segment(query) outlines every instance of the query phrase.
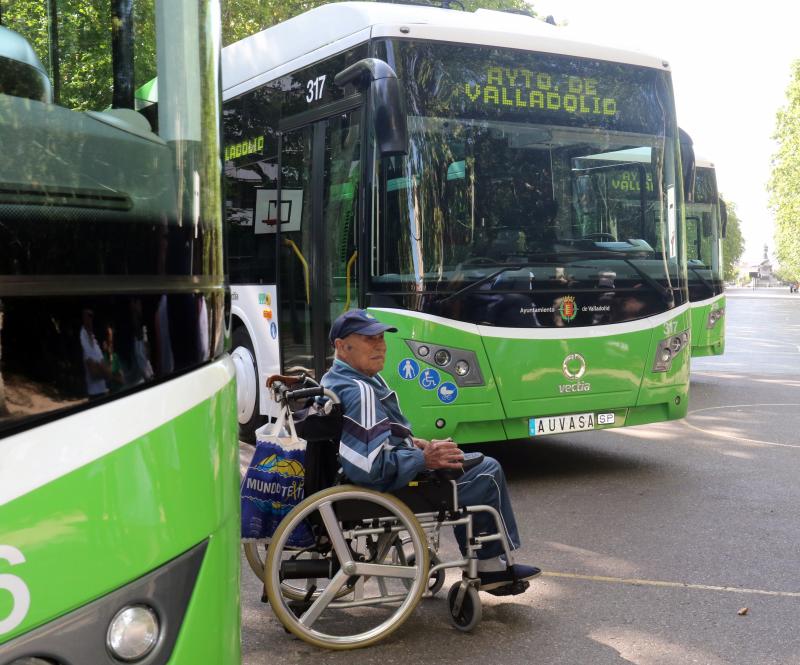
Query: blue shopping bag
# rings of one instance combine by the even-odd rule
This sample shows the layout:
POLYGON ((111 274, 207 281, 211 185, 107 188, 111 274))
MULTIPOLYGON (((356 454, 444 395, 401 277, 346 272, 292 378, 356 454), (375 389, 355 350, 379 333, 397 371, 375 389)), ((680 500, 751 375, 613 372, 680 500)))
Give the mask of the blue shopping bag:
MULTIPOLYGON (((268 542, 283 518, 290 511, 304 498, 306 441, 297 436, 291 414, 284 411, 273 424, 267 424, 256 431, 256 450, 241 484, 241 539, 248 541, 259 540, 268 542)), ((290 535, 287 546, 301 548, 314 544, 314 538, 308 525, 304 521, 290 535)))

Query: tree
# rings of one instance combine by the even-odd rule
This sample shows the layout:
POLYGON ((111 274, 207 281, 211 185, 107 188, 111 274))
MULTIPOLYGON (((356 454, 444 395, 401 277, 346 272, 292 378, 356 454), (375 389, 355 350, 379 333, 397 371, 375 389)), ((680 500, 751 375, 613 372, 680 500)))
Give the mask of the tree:
POLYGON ((787 101, 785 106, 778 111, 776 119, 776 130, 773 137, 778 142, 778 151, 773 157, 771 177, 768 187, 770 194, 770 204, 775 214, 776 223, 775 236, 776 255, 783 276, 791 280, 800 280, 800 60, 793 62, 791 79, 786 92, 787 101))
POLYGON ((738 274, 737 265, 745 248, 745 244, 741 229, 741 224, 735 209, 735 204, 724 199, 727 209, 727 220, 726 235, 723 241, 723 278, 727 281, 731 281, 735 280, 738 274))
MULTIPOLYGON (((3 25, 17 32, 26 38, 52 76, 55 69, 50 55, 57 54, 59 80, 52 83, 59 91, 58 104, 78 110, 100 110, 111 106, 113 88, 111 46, 113 25, 111 0, 56 0, 55 5, 55 16, 58 26, 58 44, 51 50, 48 11, 48 3, 43 0, 15 0, 3 8, 2 17, 3 25)), ((136 86, 141 85, 155 76, 155 42, 153 12, 154 0, 137 0, 134 6, 134 65, 136 86)))

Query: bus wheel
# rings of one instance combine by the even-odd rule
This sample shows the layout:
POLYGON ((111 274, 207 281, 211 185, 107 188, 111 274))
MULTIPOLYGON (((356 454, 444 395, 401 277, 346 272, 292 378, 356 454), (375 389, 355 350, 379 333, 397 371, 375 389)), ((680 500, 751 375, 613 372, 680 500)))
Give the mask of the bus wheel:
POLYGON ((257 367, 253 345, 245 327, 237 327, 232 334, 232 348, 231 355, 236 369, 239 434, 240 441, 255 444, 255 430, 266 422, 266 418, 259 413, 260 397, 260 389, 257 367))

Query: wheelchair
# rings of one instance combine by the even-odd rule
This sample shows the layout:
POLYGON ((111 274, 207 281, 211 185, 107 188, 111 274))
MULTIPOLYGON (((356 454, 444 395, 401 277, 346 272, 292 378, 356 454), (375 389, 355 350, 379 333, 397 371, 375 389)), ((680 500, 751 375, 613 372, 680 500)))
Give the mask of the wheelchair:
MULTIPOLYGON (((459 506, 456 481, 446 473, 434 472, 421 476, 397 492, 383 493, 348 484, 339 467, 337 455, 343 414, 337 397, 308 378, 272 377, 268 383, 273 397, 292 417, 298 435, 306 440, 305 498, 285 515, 267 546, 249 541, 243 544, 251 570, 263 581, 266 600, 285 629, 304 641, 324 649, 343 650, 371 646, 393 633, 405 622, 424 595, 433 596, 443 588, 446 569, 462 569, 462 579, 451 586, 447 595, 450 621, 460 631, 470 631, 480 622, 482 614, 476 554, 485 542, 500 541, 510 565, 514 562, 499 513, 491 505, 459 506), (440 529, 452 526, 464 526, 468 551, 464 557, 446 562, 439 559, 440 529), (473 514, 484 510, 494 516, 495 534, 478 534, 473 531, 473 514), (313 545, 302 548, 290 546, 292 534, 300 528, 312 531, 313 545)), ((523 593, 530 583, 518 580, 507 590, 508 594, 523 593)), ((481 462, 483 455, 470 455, 469 467, 481 462)))

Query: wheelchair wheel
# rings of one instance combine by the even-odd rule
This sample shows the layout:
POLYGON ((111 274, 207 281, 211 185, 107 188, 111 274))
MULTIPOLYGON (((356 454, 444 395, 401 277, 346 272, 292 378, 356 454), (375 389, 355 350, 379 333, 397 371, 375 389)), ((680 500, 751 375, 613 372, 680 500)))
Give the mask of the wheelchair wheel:
MULTIPOLYGON (((264 568, 269 546, 264 543, 247 542, 243 544, 246 557, 251 569, 263 584, 264 578, 264 568)), ((289 580, 282 581, 281 588, 283 595, 292 600, 303 600, 308 594, 308 581, 289 580)), ((314 551, 300 552, 285 549, 283 560, 306 561, 319 559, 323 556, 314 551)), ((316 597, 324 590, 324 584, 320 581, 315 581, 317 588, 312 595, 316 597)), ((344 595, 351 591, 346 587, 338 592, 337 597, 344 595)))
POLYGON ((457 581, 450 589, 448 593, 448 605, 450 612, 450 619, 452 624, 459 630, 465 632, 471 631, 480 621, 482 617, 482 607, 478 591, 473 585, 467 585, 462 600, 460 608, 456 611, 455 607, 459 591, 462 583, 457 581))
POLYGON ((267 545, 263 543, 251 542, 247 542, 242 545, 249 565, 254 574, 261 580, 263 580, 264 572, 264 565, 266 558, 267 545))
POLYGON ((426 588, 429 563, 426 538, 416 518, 406 505, 392 496, 348 485, 326 489, 307 498, 286 515, 273 536, 267 555, 264 580, 269 601, 277 617, 285 628, 303 640, 318 647, 341 650, 370 646, 395 631, 410 615, 426 588), (316 559, 293 561, 286 543, 295 527, 314 513, 315 519, 322 523, 332 548, 316 559), (394 544, 400 535, 409 537, 409 548, 414 556, 414 563, 393 560, 394 544), (305 596, 299 599, 288 597, 285 589, 289 581, 294 589, 305 589, 305 596))

